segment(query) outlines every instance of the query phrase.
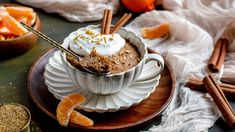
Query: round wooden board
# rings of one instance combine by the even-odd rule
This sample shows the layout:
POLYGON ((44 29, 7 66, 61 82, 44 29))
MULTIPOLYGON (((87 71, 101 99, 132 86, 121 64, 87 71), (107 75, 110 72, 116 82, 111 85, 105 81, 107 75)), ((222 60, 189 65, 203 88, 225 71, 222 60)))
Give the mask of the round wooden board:
MULTIPOLYGON (((165 67, 163 73, 162 71, 160 82, 155 91, 151 94, 149 98, 137 105, 133 106, 126 110, 121 110, 117 112, 113 113, 91 113, 82 111, 80 112, 94 120, 94 125, 90 127, 77 126, 73 124, 69 124, 70 127, 76 127, 77 129, 84 130, 125 130, 137 128, 142 126, 150 122, 154 119, 161 114, 161 113, 168 105, 172 99, 175 88, 175 78, 167 63, 165 63, 165 67)), ((45 84, 43 75, 45 66, 48 62, 48 60, 53 54, 57 50, 52 49, 39 58, 33 65, 30 70, 28 78, 28 90, 32 99, 40 109, 48 115, 55 119, 56 119, 56 108, 59 102, 48 90, 45 84)))

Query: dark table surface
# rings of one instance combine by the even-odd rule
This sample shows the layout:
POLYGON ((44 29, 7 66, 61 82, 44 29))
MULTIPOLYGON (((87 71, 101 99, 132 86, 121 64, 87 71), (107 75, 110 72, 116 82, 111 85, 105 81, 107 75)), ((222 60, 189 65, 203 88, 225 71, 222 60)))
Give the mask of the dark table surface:
MULTIPOLYGON (((30 97, 27 90, 27 78, 29 70, 35 60, 42 54, 49 50, 51 46, 40 39, 34 47, 27 52, 21 55, 14 57, 0 60, 0 104, 5 103, 12 102, 16 102, 25 105, 31 111, 32 117, 32 121, 31 125, 32 127, 32 131, 41 131, 45 132, 50 131, 74 131, 73 129, 63 128, 65 127, 60 127, 56 121, 45 114, 36 106, 30 97)), ((79 28, 79 27, 83 27, 87 25, 100 23, 100 21, 93 22, 79 23, 70 22, 61 17, 56 14, 49 14, 44 11, 39 9, 34 9, 38 14, 40 18, 42 23, 42 27, 41 31, 52 38, 58 42, 62 43, 64 38, 71 32, 79 28)), ((235 132, 235 129, 230 129, 220 117, 213 127, 208 130, 211 132, 235 132)), ((160 121, 160 117, 154 121, 150 124, 139 130, 146 130, 153 125, 157 125, 160 121)), ((115 22, 123 13, 123 8, 114 16, 113 21, 115 22)), ((17 3, 12 0, 1 0, 0 4, 7 3, 17 3)), ((235 107, 235 101, 230 101, 233 107, 235 107)), ((138 14, 133 15, 137 16, 138 14)))

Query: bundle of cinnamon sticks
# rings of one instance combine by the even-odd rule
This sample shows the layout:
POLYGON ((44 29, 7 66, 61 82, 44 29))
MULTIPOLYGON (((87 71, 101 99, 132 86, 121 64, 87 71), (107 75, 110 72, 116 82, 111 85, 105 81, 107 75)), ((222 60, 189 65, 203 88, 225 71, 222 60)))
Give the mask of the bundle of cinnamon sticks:
POLYGON ((219 39, 216 44, 212 55, 209 61, 208 65, 209 69, 213 72, 219 72, 219 71, 221 67, 224 62, 224 60, 228 47, 228 40, 226 39, 219 39))
POLYGON ((225 96, 220 85, 216 82, 215 78, 211 75, 208 76, 207 76, 203 79, 203 83, 205 86, 209 94, 210 94, 214 101, 217 106, 221 112, 224 118, 230 127, 234 127, 235 125, 235 115, 233 110, 231 106, 225 96))
POLYGON ((112 19, 112 10, 110 9, 105 9, 104 12, 103 19, 101 27, 101 34, 113 34, 117 32, 131 17, 133 15, 130 13, 125 13, 114 26, 111 30, 110 32, 110 28, 112 19))
POLYGON ((203 78, 205 79, 201 80, 197 78, 189 78, 188 83, 187 81, 186 86, 193 90, 195 90, 203 92, 207 92, 210 94, 214 101, 217 106, 223 115, 226 121, 229 125, 230 127, 234 127, 235 125, 235 116, 234 112, 232 108, 228 102, 227 98, 224 96, 231 97, 235 95, 235 86, 230 84, 220 83, 217 82, 212 75, 210 75, 205 77, 203 78))

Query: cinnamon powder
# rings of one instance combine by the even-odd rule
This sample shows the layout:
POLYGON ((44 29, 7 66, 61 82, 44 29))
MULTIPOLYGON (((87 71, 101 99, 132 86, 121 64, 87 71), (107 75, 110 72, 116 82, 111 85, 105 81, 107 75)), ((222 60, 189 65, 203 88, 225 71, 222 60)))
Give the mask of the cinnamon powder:
POLYGON ((18 132, 28 123, 29 117, 27 112, 24 108, 19 105, 13 104, 5 104, 1 106, 0 107, 0 131, 3 132, 18 132))

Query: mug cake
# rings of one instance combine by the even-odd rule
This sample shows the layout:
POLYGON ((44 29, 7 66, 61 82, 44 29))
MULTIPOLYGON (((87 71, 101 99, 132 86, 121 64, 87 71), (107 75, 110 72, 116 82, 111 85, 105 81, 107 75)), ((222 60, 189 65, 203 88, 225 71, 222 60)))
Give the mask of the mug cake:
POLYGON ((144 64, 150 61, 157 61, 160 65, 159 73, 155 75, 158 76, 163 69, 164 65, 164 61, 160 55, 156 54, 149 55, 146 46, 142 41, 140 37, 136 35, 132 32, 128 31, 122 27, 127 20, 130 19, 131 15, 126 13, 123 16, 110 31, 110 27, 112 18, 112 10, 104 10, 102 25, 91 25, 77 30, 71 33, 64 41, 62 45, 67 50, 69 50, 78 55, 80 57, 74 57, 67 54, 63 52, 61 52, 62 63, 67 73, 75 84, 78 84, 79 88, 87 90, 95 94, 101 94, 103 95, 116 93, 122 89, 126 88, 135 82, 139 76, 142 71, 144 64))
POLYGON ((146 45, 145 45, 140 37, 134 34, 134 33, 123 28, 120 28, 118 32, 113 34, 101 35, 99 30, 101 30, 100 25, 90 25, 73 32, 67 37, 65 39, 62 45, 63 47, 72 51, 76 53, 81 56, 81 59, 79 60, 70 56, 64 52, 60 52, 62 63, 68 75, 71 79, 78 87, 89 91, 94 94, 99 94, 103 95, 112 94, 126 88, 135 82, 139 76, 145 64, 150 61, 157 61, 160 65, 159 69, 159 73, 154 77, 156 77, 160 74, 164 67, 164 60, 160 55, 156 54, 148 54, 146 45), (81 70, 80 67, 81 65, 85 66, 89 61, 90 65, 86 67, 95 69, 98 71, 102 71, 110 70, 110 73, 105 75, 99 74, 94 74, 81 70), (104 42, 107 41, 107 43, 104 42))
POLYGON ((77 68, 84 67, 97 72, 103 72, 108 71, 112 74, 118 73, 126 71, 131 68, 138 64, 141 58, 141 57, 136 47, 129 41, 127 41, 118 34, 117 33, 113 34, 101 34, 101 30, 99 26, 95 25, 94 25, 83 28, 81 28, 74 32, 70 36, 69 49, 77 54, 83 58, 80 60, 77 59, 72 56, 68 55, 67 55, 66 59, 71 63, 71 65, 77 68))

